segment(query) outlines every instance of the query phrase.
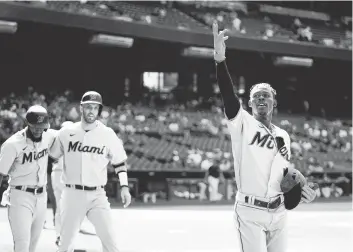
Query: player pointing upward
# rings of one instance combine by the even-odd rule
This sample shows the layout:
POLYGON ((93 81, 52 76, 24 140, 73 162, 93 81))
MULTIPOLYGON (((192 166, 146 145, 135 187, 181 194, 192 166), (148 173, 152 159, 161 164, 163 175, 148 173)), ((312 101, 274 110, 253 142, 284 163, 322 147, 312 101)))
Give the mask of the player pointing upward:
MULTIPOLYGON (((214 58, 216 62, 217 77, 225 109, 225 114, 228 120, 228 126, 231 136, 235 175, 236 182, 238 189, 235 206, 235 222, 238 230, 239 242, 242 252, 284 252, 286 248, 286 209, 283 203, 283 193, 279 187, 284 174, 284 170, 288 165, 290 158, 290 139, 288 133, 271 123, 272 119, 273 109, 277 104, 275 97, 277 92, 267 83, 256 84, 251 88, 249 106, 252 110, 252 115, 243 109, 238 98, 233 89, 233 84, 225 60, 225 41, 229 38, 225 36, 226 30, 218 32, 218 26, 215 22, 213 26, 214 46, 214 58)), ((302 193, 304 202, 311 202, 315 197, 315 191, 305 185, 302 193)))
POLYGON ((93 91, 89 91, 82 96, 80 109, 81 113, 81 121, 63 128, 59 132, 50 153, 55 160, 63 155, 63 171, 62 178, 65 188, 62 193, 60 205, 61 211, 61 230, 60 234, 61 242, 59 249, 60 252, 72 252, 74 248, 72 245, 75 237, 78 233, 81 223, 86 215, 95 227, 96 232, 102 243, 104 252, 117 252, 118 250, 114 236, 112 219, 110 215, 110 205, 103 187, 107 182, 107 164, 110 162, 118 173, 121 187, 121 195, 125 208, 129 205, 131 201, 128 185, 126 162, 127 157, 122 142, 111 128, 107 127, 97 120, 102 108, 102 98, 100 94, 93 91))

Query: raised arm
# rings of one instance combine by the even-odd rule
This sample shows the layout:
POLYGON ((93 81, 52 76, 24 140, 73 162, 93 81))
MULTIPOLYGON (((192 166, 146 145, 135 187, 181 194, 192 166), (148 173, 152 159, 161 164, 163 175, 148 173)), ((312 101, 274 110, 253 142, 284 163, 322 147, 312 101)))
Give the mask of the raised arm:
POLYGON ((218 26, 217 22, 214 22, 213 25, 214 49, 214 59, 216 63, 216 69, 217 81, 219 86, 223 101, 225 109, 225 113, 228 119, 233 119, 237 115, 241 105, 238 97, 234 91, 234 86, 225 61, 225 51, 226 49, 225 42, 228 38, 228 36, 224 36, 227 31, 226 29, 218 33, 218 26))

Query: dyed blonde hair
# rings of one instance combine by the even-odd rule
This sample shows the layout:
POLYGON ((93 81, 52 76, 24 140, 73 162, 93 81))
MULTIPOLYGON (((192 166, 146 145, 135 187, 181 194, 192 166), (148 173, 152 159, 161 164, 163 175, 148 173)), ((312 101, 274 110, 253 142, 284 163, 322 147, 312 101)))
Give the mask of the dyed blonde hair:
POLYGON ((260 83, 253 85, 250 89, 250 98, 252 97, 253 93, 254 93, 259 89, 266 89, 272 93, 274 98, 277 94, 275 89, 273 88, 272 87, 270 84, 266 83, 260 83))

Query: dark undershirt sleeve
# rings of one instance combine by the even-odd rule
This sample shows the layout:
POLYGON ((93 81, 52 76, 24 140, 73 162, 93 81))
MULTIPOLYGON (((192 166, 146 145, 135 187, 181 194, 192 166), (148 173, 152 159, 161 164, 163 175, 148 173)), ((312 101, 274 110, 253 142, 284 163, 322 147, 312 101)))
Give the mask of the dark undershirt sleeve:
POLYGON ((235 93, 234 90, 234 86, 225 61, 218 63, 216 63, 216 74, 218 83, 222 97, 224 105, 226 115, 229 120, 235 118, 238 113, 239 110, 241 105, 238 97, 235 93))

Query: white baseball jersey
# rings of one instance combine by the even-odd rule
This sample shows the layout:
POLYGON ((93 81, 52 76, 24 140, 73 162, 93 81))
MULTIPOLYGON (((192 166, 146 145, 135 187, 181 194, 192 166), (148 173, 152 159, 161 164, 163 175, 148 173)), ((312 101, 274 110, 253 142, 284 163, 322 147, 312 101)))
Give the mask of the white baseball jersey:
POLYGON ((53 162, 52 171, 62 171, 63 169, 63 157, 60 157, 54 164, 53 162))
POLYGON ((238 189, 241 193, 262 197, 272 197, 281 194, 280 183, 283 177, 283 169, 287 167, 290 159, 290 139, 288 133, 273 124, 274 130, 271 134, 270 130, 241 107, 236 117, 228 121, 228 126, 232 142, 232 148, 234 160, 235 177, 238 189), (285 145, 278 150, 275 137, 282 137, 284 141, 285 145))
POLYGON ((111 128, 107 127, 99 121, 96 121, 97 125, 93 130, 85 131, 82 127, 81 122, 75 123, 60 130, 50 151, 50 155, 55 159, 60 158, 63 154, 63 174, 62 179, 64 184, 74 184, 88 186, 101 186, 107 184, 107 165, 109 162, 113 165, 117 165, 125 161, 127 158, 122 142, 111 128))
POLYGON ((6 140, 1 147, 0 158, 0 173, 6 175, 10 175, 9 185, 16 186, 37 186, 41 187, 47 184, 47 170, 49 150, 54 141, 55 137, 54 131, 49 129, 43 133, 41 142, 34 142, 26 136, 27 126, 26 128, 16 133, 6 140))

